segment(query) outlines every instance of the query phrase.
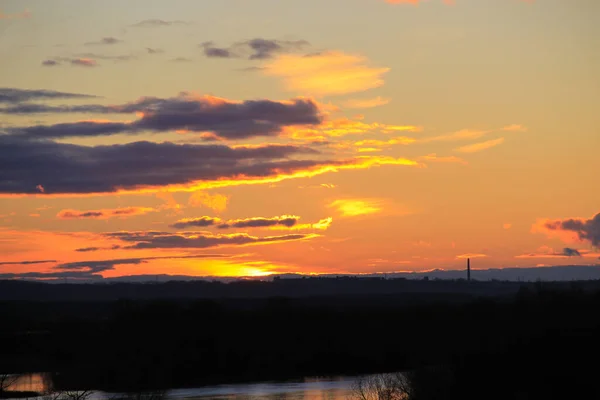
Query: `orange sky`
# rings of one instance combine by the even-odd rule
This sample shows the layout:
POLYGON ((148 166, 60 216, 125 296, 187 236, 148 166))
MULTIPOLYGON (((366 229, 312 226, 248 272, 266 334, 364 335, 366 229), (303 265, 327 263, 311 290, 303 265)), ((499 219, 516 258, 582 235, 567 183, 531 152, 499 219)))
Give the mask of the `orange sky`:
POLYGON ((599 170, 600 28, 595 21, 600 9, 598 1, 516 0, 401 1, 371 0, 289 1, 197 0, 64 1, 7 0, 1 4, 0 16, 0 277, 91 278, 146 274, 261 276, 276 273, 361 273, 464 268, 464 257, 472 257, 476 269, 546 265, 597 264, 600 256, 600 186, 595 184, 599 170))

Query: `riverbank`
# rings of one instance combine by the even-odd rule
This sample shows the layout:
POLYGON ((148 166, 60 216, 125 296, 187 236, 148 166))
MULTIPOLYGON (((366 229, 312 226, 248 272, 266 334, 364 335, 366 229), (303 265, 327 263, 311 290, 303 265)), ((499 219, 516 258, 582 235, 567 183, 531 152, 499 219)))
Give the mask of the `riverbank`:
POLYGON ((529 381, 538 386, 546 379, 552 378, 557 393, 557 386, 577 382, 570 390, 586 387, 590 373, 586 368, 589 360, 600 356, 596 340, 600 335, 600 322, 595 316, 600 308, 600 293, 575 289, 564 291, 546 290, 541 284, 537 290, 523 290, 517 296, 496 298, 489 297, 457 302, 399 302, 386 296, 354 297, 350 300, 313 299, 309 302, 297 299, 275 298, 259 302, 197 301, 122 301, 107 303, 0 303, 0 316, 6 323, 1 328, 2 340, 10 345, 0 347, 0 368, 5 371, 49 370, 57 390, 93 389, 114 392, 135 392, 234 383, 292 379, 307 376, 353 375, 406 370, 419 371, 418 377, 433 385, 446 380, 456 387, 467 388, 500 385, 509 389, 513 386, 526 389, 529 381), (431 366, 442 373, 431 374, 431 366))

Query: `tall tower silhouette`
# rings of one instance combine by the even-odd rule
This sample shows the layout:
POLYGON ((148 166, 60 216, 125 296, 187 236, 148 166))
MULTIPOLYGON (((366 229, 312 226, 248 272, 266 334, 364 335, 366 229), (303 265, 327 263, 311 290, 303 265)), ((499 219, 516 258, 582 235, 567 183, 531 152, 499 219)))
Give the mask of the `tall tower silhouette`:
POLYGON ((467 258, 467 279, 470 283, 471 277, 470 260, 470 258, 467 258))

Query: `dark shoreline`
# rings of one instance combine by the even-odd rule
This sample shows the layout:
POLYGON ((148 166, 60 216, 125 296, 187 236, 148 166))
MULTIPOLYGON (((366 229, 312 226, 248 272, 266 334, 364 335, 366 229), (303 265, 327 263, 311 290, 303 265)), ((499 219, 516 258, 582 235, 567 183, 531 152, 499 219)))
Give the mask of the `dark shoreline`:
MULTIPOLYGON (((74 302, 0 301, 0 340, 10 345, 0 347, 0 372, 53 371, 52 380, 58 390, 93 389, 111 392, 135 392, 225 384, 298 379, 308 376, 349 376, 392 371, 421 371, 419 376, 429 385, 445 383, 466 392, 502 385, 498 393, 535 390, 549 395, 541 385, 550 378, 555 393, 597 390, 589 385, 595 381, 594 371, 587 369, 588 360, 600 359, 600 318, 600 292, 595 281, 581 284, 542 284, 522 285, 512 294, 479 296, 474 293, 502 283, 445 282, 443 287, 466 288, 467 292, 416 292, 293 297, 194 299, 188 298, 74 302)), ((442 286, 440 282, 422 282, 418 288, 442 286)))

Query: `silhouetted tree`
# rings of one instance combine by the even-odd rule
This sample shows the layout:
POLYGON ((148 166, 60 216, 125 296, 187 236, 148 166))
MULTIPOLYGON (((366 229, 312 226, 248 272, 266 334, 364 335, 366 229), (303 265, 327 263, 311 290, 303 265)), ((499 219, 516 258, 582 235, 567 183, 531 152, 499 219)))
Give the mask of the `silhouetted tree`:
POLYGON ((410 399, 411 390, 410 383, 406 376, 401 373, 389 373, 385 374, 379 374, 362 377, 357 378, 353 385, 352 392, 352 397, 356 400, 403 400, 410 399))
POLYGON ((10 387, 15 384, 19 377, 19 375, 5 374, 0 374, 0 398, 4 398, 4 392, 10 387))

